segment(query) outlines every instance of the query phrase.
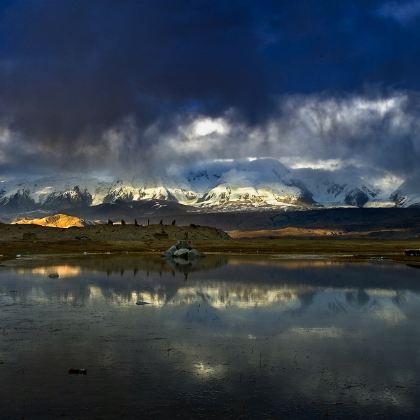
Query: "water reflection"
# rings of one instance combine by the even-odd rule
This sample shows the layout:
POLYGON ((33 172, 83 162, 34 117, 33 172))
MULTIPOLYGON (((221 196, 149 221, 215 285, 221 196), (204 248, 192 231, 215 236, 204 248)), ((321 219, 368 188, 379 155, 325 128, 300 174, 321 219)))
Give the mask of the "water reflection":
POLYGON ((148 273, 152 272, 161 274, 170 272, 173 276, 176 272, 183 273, 185 278, 188 278, 188 274, 197 271, 203 271, 223 266, 228 262, 226 257, 219 255, 215 255, 188 261, 180 258, 166 259, 154 256, 128 255, 115 254, 113 255, 89 255, 82 258, 78 257, 60 258, 63 260, 60 265, 55 261, 49 261, 44 258, 36 259, 19 260, 7 263, 9 267, 14 269, 21 274, 43 275, 53 273, 57 273, 61 277, 79 276, 82 270, 89 271, 102 271, 109 275, 117 273, 121 275, 133 273, 135 276, 139 271, 148 273))
POLYGON ((81 267, 76 265, 77 266, 67 265, 52 265, 48 266, 44 266, 28 268, 18 268, 16 271, 20 274, 24 274, 29 273, 35 276, 41 276, 43 277, 53 275, 56 273, 59 277, 63 278, 70 277, 75 277, 81 274, 81 267))
POLYGON ((363 264, 338 264, 327 261, 285 261, 262 259, 214 257, 202 259, 200 265, 176 267, 156 257, 108 256, 56 261, 33 261, 25 268, 18 266, 0 271, 0 395, 8 402, 4 415, 8 417, 53 418, 64 415, 73 418, 136 417, 135 413, 148 411, 147 417, 166 417, 176 411, 187 417, 276 418, 286 416, 320 417, 326 415, 339 416, 414 416, 418 414, 417 401, 420 379, 420 330, 420 293, 419 271, 400 265, 363 264), (87 378, 69 379, 65 374, 70 366, 89 368, 87 378), (151 304, 140 307, 135 304, 139 299, 151 304), (48 278, 51 272, 60 273, 59 279, 48 278))

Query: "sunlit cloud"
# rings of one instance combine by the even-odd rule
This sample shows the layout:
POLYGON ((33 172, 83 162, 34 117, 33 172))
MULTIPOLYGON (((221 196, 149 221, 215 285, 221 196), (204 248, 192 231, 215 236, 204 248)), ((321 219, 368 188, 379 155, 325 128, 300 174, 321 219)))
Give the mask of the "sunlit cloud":
POLYGON ((203 114, 179 113, 168 122, 157 121, 146 127, 139 127, 135 116, 127 116, 117 124, 103 130, 100 142, 92 141, 88 135, 78 142, 82 147, 66 148, 66 154, 59 148, 36 142, 4 126, 0 134, 0 157, 9 169, 29 167, 21 164, 31 156, 31 170, 41 169, 53 171, 57 169, 73 171, 80 167, 90 173, 101 173, 102 177, 121 177, 147 180, 171 178, 193 164, 197 165, 201 162, 232 162, 239 159, 251 161, 263 157, 271 157, 293 170, 307 169, 344 172, 348 183, 353 178, 362 179, 368 184, 389 191, 399 186, 404 180, 417 174, 420 155, 420 119, 417 113, 419 99, 416 94, 407 92, 397 92, 386 95, 369 96, 360 94, 338 97, 325 94, 287 95, 278 97, 276 106, 269 118, 251 126, 231 109, 218 117, 210 117, 203 114))
POLYGON ((190 129, 194 137, 199 137, 206 136, 212 134, 224 135, 228 133, 229 128, 225 121, 221 118, 214 119, 208 118, 200 118, 195 120, 192 125, 190 129))

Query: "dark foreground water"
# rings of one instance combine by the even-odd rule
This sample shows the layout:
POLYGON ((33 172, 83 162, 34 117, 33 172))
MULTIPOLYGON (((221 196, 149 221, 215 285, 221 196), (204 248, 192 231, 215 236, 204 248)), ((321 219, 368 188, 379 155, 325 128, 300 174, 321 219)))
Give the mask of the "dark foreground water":
POLYGON ((420 270, 406 266, 389 264, 333 264, 327 261, 286 261, 271 259, 227 258, 207 258, 194 267, 167 264, 159 259, 108 256, 33 262, 30 268, 0 268, 0 418, 211 418, 265 418, 420 417, 420 270), (69 368, 86 368, 87 375, 68 375, 69 368), (136 305, 137 300, 151 302, 145 306, 136 305), (48 278, 50 273, 58 273, 60 278, 48 278))

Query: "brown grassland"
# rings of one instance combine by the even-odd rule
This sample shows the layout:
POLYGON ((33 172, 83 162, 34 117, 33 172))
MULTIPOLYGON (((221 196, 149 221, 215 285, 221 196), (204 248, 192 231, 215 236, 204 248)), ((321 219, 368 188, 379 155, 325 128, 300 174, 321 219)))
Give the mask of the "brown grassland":
POLYGON ((0 259, 4 260, 14 258, 19 255, 65 254, 104 253, 130 253, 159 254, 173 244, 176 239, 184 239, 187 232, 195 247, 205 253, 264 255, 282 254, 284 256, 296 257, 296 255, 329 257, 336 260, 361 261, 377 257, 383 257, 398 261, 420 264, 420 257, 406 257, 403 251, 408 248, 420 248, 420 239, 405 240, 361 238, 345 238, 333 236, 295 237, 261 238, 229 238, 223 231, 206 227, 188 227, 153 225, 146 227, 137 227, 133 225, 98 225, 65 229, 44 227, 32 225, 16 225, 0 224, 0 259))

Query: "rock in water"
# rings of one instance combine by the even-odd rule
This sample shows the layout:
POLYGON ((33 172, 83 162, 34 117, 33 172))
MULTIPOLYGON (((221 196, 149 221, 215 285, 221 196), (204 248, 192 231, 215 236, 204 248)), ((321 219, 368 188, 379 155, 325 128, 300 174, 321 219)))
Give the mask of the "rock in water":
POLYGON ((176 245, 173 245, 165 251, 162 255, 162 256, 167 257, 173 257, 175 252, 177 251, 177 249, 176 245))
POLYGON ((176 250, 173 255, 175 257, 179 258, 183 258, 188 259, 189 254, 190 250, 186 248, 183 248, 176 250))
POLYGON ((197 258, 204 257, 204 254, 203 254, 197 250, 195 249, 191 249, 189 252, 189 258, 197 258))
POLYGON ((162 256, 166 258, 181 258, 187 260, 189 260, 197 258, 204 257, 202 253, 195 249, 191 247, 191 242, 186 240, 179 240, 176 244, 172 246, 162 253, 162 256))

